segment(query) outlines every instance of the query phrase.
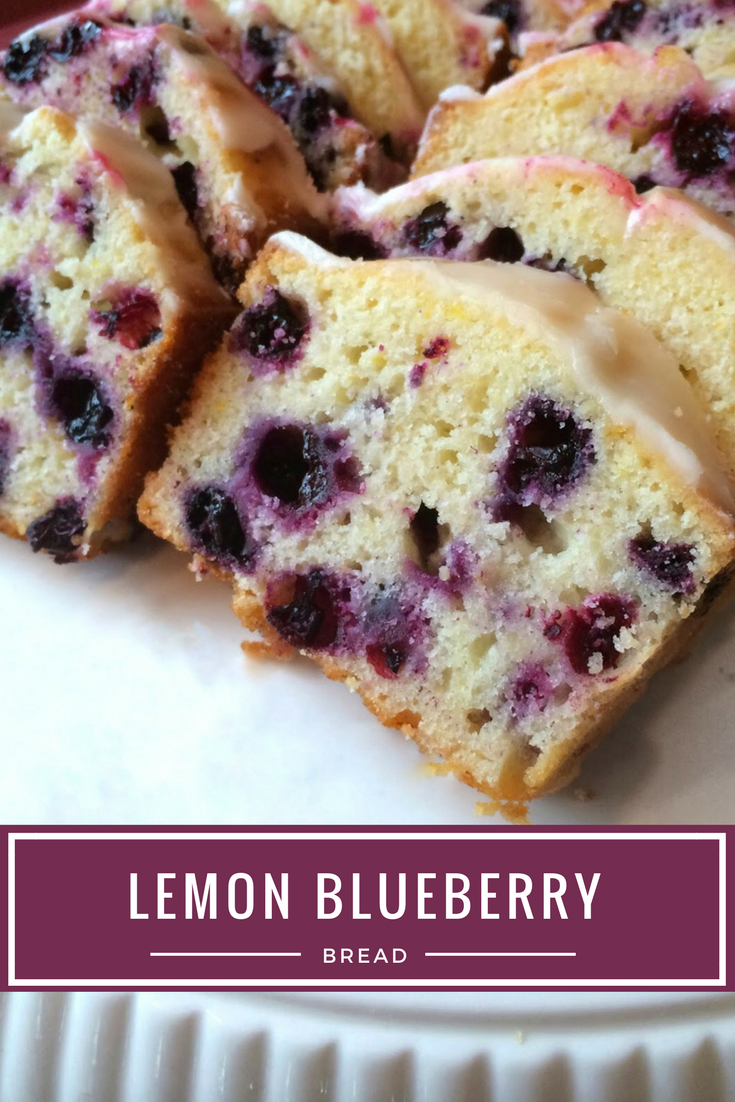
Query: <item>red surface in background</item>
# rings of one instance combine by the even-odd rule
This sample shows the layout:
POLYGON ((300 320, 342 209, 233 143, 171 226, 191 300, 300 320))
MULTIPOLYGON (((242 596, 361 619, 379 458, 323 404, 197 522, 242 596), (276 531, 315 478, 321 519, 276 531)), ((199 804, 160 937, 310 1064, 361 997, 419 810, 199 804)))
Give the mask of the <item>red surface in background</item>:
POLYGON ((0 47, 5 47, 13 37, 30 26, 63 11, 80 6, 72 0, 8 0, 0 0, 0 47))

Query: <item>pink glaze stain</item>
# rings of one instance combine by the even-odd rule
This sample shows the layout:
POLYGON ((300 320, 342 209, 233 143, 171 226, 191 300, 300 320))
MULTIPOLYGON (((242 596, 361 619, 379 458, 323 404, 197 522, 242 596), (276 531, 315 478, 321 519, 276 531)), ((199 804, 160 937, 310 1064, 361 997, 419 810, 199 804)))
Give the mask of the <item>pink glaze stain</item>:
POLYGON ((124 177, 113 167, 111 162, 107 156, 98 150, 94 150, 93 153, 94 158, 100 165, 102 169, 112 180, 116 186, 124 186, 125 182, 124 177))
POLYGON ((375 23, 379 16, 377 9, 369 2, 359 4, 357 19, 356 21, 358 25, 369 25, 375 23))
POLYGON ((615 108, 608 118, 606 125, 607 130, 611 132, 618 130, 631 130, 636 124, 626 102, 623 99, 615 108))
POLYGON ((637 194, 633 185, 630 180, 611 169, 605 166, 595 166, 595 170, 605 181, 606 190, 613 196, 617 196, 626 201, 631 208, 641 207, 642 199, 637 194))

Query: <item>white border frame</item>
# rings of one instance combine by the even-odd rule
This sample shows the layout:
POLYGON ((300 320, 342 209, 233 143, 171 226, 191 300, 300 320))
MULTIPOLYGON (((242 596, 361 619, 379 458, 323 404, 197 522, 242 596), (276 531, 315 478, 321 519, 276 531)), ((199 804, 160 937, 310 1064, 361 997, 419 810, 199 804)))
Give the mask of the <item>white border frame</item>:
POLYGON ((346 832, 293 831, 139 832, 17 832, 8 834, 8 986, 28 988, 64 988, 70 990, 105 988, 207 988, 310 989, 369 988, 381 989, 416 988, 560 988, 688 988, 726 987, 726 834, 715 832, 563 832, 491 832, 435 831, 419 832, 408 830, 399 832, 385 831, 346 832), (15 841, 94 840, 157 840, 165 841, 344 840, 450 840, 473 841, 575 840, 586 841, 624 840, 683 841, 719 841, 719 967, 717 979, 648 980, 644 979, 608 980, 587 979, 533 980, 495 979, 376 980, 372 979, 292 980, 152 979, 20 980, 15 971, 15 841))

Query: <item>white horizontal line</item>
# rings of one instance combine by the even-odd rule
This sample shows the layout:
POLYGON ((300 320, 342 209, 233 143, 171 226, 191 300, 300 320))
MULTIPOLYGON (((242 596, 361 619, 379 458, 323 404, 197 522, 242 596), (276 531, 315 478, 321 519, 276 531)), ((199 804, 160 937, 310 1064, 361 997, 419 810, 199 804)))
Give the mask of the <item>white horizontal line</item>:
POLYGON ((576 952, 425 952, 424 957, 576 957, 576 952))
POLYGON ((209 958, 214 957, 301 957, 301 952, 150 952, 150 957, 205 957, 209 958))

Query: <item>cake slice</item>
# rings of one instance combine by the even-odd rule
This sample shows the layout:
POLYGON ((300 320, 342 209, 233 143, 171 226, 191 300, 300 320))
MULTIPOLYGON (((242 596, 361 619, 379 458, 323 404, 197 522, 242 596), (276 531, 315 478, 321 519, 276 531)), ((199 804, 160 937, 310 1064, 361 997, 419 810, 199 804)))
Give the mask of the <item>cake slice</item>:
POLYGON ((102 125, 78 123, 55 109, 45 107, 27 115, 10 104, 0 104, 0 530, 63 562, 96 554, 105 544, 128 535, 145 473, 160 463, 165 453, 167 429, 196 368, 234 316, 228 295, 217 285, 164 166, 129 137, 102 125))
POLYGON ((334 197, 334 249, 351 256, 376 257, 426 256, 468 261, 485 258, 566 272, 588 283, 604 304, 628 313, 652 331, 670 350, 701 405, 726 465, 735 478, 735 239, 732 223, 676 191, 657 188, 639 196, 628 179, 596 164, 551 156, 480 161, 440 171, 378 196, 361 187, 340 190, 334 197))
MULTIPOLYGON (((425 118, 425 114, 394 48, 394 44, 385 22, 372 4, 358 0, 269 0, 268 7, 284 25, 295 31, 318 58, 325 71, 334 77, 345 91, 352 113, 377 137, 388 155, 406 164, 412 161, 425 118)), ((225 10, 230 10, 233 0, 217 0, 225 10)))
POLYGON ((387 20, 399 55, 425 109, 430 109, 444 89, 459 83, 480 90, 487 89, 499 53, 504 44, 503 26, 500 20, 468 11, 453 0, 375 0, 375 7, 387 20))
POLYGON ((546 41, 530 36, 521 36, 521 48, 529 62, 534 63, 546 56, 597 42, 619 41, 650 54, 662 45, 675 45, 685 50, 703 73, 709 77, 729 76, 735 56, 735 9, 729 4, 711 0, 696 2, 688 0, 587 0, 577 18, 555 35, 549 35, 546 41))
POLYGON ((416 260, 357 262, 338 259, 297 235, 282 234, 265 247, 240 293, 244 311, 199 378, 192 406, 162 470, 149 478, 138 515, 153 531, 193 554, 199 566, 233 579, 235 608, 246 628, 261 630, 277 651, 296 648, 357 691, 384 723, 401 728, 427 753, 443 756, 459 777, 500 800, 520 802, 564 784, 577 771, 580 755, 640 692, 650 674, 676 654, 734 568, 733 500, 697 406, 663 346, 629 317, 603 307, 592 291, 569 276, 516 265, 416 260))
POLYGON ((562 154, 603 164, 628 177, 641 192, 656 184, 678 188, 728 217, 735 213, 735 103, 731 87, 707 82, 686 53, 674 47, 662 47, 652 57, 613 41, 554 57, 490 89, 484 98, 461 88, 447 94, 430 115, 413 172, 416 177, 456 164, 508 155, 562 154))
POLYGON ((97 14, 132 26, 172 23, 204 38, 250 89, 269 105, 289 127, 319 191, 364 181, 378 191, 405 178, 405 169, 389 159, 366 127, 352 117, 345 93, 334 78, 325 73, 317 58, 297 35, 280 23, 265 4, 240 0, 233 0, 226 12, 213 0, 169 0, 164 7, 159 0, 94 0, 84 9, 91 19, 97 14))
POLYGON ((0 56, 0 94, 27 108, 48 102, 79 117, 92 118, 126 129, 160 157, 173 172, 179 193, 211 257, 217 277, 230 289, 236 289, 251 258, 273 229, 287 227, 315 233, 324 207, 286 125, 234 75, 230 68, 202 39, 174 26, 128 27, 83 12, 61 17, 28 31, 0 56))

